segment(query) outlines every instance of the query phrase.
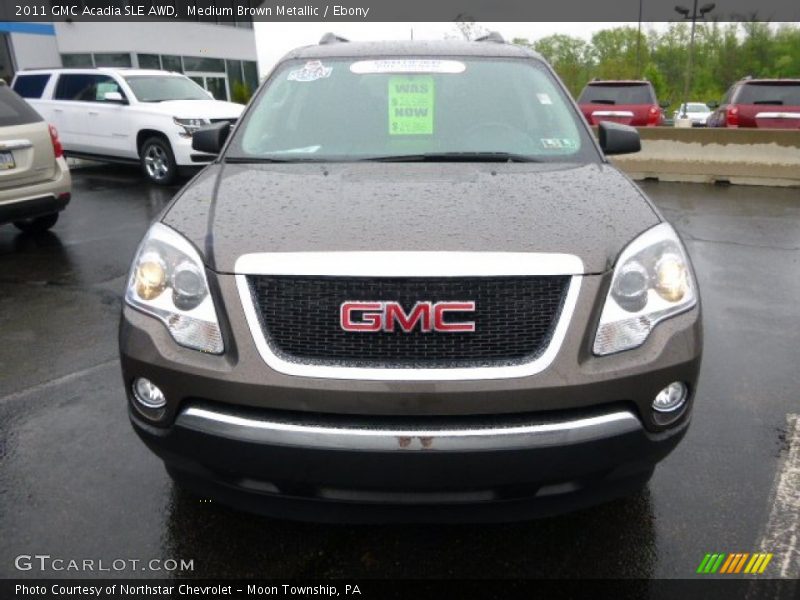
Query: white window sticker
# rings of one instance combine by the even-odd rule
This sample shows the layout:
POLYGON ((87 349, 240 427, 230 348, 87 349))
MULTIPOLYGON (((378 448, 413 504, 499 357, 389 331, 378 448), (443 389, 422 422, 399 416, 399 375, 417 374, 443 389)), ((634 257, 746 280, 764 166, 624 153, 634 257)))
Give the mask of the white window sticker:
POLYGON ((419 59, 387 59, 383 60, 371 60, 354 62, 350 66, 350 71, 355 74, 405 73, 436 73, 457 74, 465 71, 466 65, 462 62, 454 60, 419 59))
POLYGON ((552 105, 552 101, 547 93, 537 93, 537 97, 541 105, 552 105))
POLYGON ((321 61, 317 60, 308 62, 300 69, 294 70, 289 73, 288 78, 289 81, 305 82, 317 81, 316 80, 330 77, 332 71, 332 67, 325 67, 321 61))
POLYGON ((277 153, 314 153, 318 151, 321 147, 320 145, 314 145, 310 146, 274 151, 277 153))
POLYGON ((569 138, 541 138, 540 140, 544 149, 569 149, 573 150, 578 148, 577 141, 569 138))

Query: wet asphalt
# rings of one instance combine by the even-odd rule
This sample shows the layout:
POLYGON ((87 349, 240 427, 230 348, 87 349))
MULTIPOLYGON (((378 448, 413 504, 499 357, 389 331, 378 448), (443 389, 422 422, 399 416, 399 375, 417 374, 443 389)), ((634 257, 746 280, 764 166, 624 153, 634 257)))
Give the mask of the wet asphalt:
MULTIPOLYGON (((25 236, 9 225, 0 228, 0 577, 44 577, 68 574, 14 569, 14 558, 21 554, 44 554, 69 559, 194 559, 194 577, 456 577, 691 577, 706 552, 755 552, 768 524, 775 478, 787 454, 786 415, 800 412, 800 334, 797 299, 800 295, 800 192, 790 189, 645 182, 642 186, 683 235, 698 274, 705 314, 705 352, 693 423, 684 442, 658 469, 647 490, 636 496, 556 518, 504 525, 336 526, 277 521, 237 512, 174 490, 159 461, 137 439, 128 423, 118 361, 116 330, 124 281, 131 257, 147 226, 176 190, 144 185, 135 170, 104 166, 75 170, 73 201, 51 234, 25 236)), ((123 571, 118 575, 158 577, 164 572, 123 571)))

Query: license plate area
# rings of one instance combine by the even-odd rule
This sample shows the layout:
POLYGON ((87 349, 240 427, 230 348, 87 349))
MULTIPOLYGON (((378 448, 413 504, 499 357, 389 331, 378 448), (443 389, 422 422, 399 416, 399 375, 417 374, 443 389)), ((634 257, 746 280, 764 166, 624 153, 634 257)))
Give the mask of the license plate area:
POLYGON ((16 166, 14 158, 13 153, 9 151, 0 151, 0 170, 7 170, 14 169, 16 166))

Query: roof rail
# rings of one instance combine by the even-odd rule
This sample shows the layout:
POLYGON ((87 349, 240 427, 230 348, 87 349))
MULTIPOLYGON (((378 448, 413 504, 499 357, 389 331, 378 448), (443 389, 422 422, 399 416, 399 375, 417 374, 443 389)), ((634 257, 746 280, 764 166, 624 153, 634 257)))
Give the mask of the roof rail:
POLYGON ((505 40, 499 32, 495 31, 491 31, 484 35, 478 37, 473 41, 478 42, 484 42, 505 43, 505 40))
POLYGON ((326 32, 319 41, 319 45, 324 45, 338 43, 345 43, 350 41, 348 39, 337 35, 331 32, 326 32))

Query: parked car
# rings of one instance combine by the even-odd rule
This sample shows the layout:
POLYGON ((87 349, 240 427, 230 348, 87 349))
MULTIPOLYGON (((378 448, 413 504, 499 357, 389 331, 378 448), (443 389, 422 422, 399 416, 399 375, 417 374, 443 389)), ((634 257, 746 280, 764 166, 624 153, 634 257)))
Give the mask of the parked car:
POLYGON ((221 121, 234 123, 243 109, 242 105, 213 99, 208 92, 184 75, 156 70, 90 68, 86 69, 53 69, 22 71, 15 76, 12 87, 59 130, 64 148, 68 156, 104 161, 139 163, 146 178, 155 184, 171 184, 180 170, 205 165, 212 157, 191 150, 191 132, 204 125, 221 121))
POLYGON ((708 126, 713 127, 777 128, 788 129, 800 129, 800 79, 762 79, 744 78, 729 88, 720 104, 715 101, 707 103, 714 110, 708 120, 708 126))
POLYGON ((645 80, 625 80, 607 81, 595 80, 588 83, 578 98, 578 103, 588 123, 594 125, 606 121, 635 126, 658 126, 663 124, 662 108, 667 108, 668 103, 659 104, 652 84, 645 80))
POLYGON ((44 121, 40 115, 0 79, 0 225, 13 222, 23 232, 39 232, 51 228, 58 220, 60 211, 64 209, 70 201, 71 179, 56 129, 44 121))
POLYGON ((686 113, 686 118, 690 119, 693 127, 701 127, 706 126, 708 117, 711 115, 711 110, 705 103, 699 102, 690 102, 679 105, 681 106, 673 112, 673 122, 678 119, 683 117, 684 109, 686 113))
POLYGON ((178 483, 213 500, 260 512, 320 520, 505 520, 566 510, 638 490, 687 431, 701 358, 701 321, 697 286, 683 242, 641 190, 607 160, 606 155, 639 151, 641 139, 633 127, 600 121, 597 142, 555 73, 539 55, 491 36, 485 41, 350 43, 328 34, 320 45, 293 50, 277 64, 234 129, 226 122, 193 133, 197 151, 222 154, 181 192, 147 233, 135 255, 126 292, 119 335, 122 371, 132 425, 178 483))

